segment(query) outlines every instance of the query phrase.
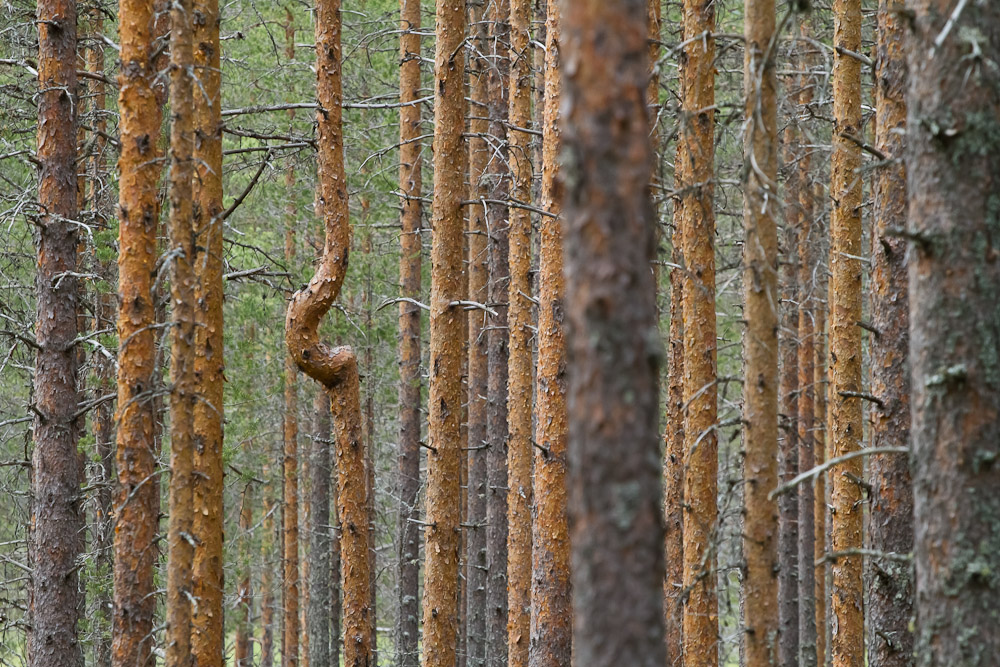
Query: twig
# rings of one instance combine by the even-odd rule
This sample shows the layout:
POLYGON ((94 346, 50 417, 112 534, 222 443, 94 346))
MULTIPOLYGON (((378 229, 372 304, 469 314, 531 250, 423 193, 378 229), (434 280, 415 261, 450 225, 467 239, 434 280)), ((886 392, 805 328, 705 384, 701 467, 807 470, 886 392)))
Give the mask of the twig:
POLYGON ((836 457, 799 475, 788 482, 777 487, 769 493, 768 499, 771 500, 794 489, 803 481, 814 478, 832 468, 856 457, 874 454, 893 453, 909 453, 909 449, 905 447, 882 447, 876 448, 863 449, 836 457))

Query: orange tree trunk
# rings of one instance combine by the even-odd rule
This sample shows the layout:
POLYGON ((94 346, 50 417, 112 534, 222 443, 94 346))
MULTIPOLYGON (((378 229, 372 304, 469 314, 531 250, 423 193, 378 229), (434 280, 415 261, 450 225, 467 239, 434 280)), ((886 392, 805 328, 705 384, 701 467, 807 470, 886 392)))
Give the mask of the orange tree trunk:
POLYGON ((572 651, 572 616, 566 480, 567 452, 566 355, 563 321, 563 299, 564 295, 562 223, 559 218, 563 194, 563 183, 559 172, 561 75, 560 66, 560 0, 549 0, 546 21, 546 54, 544 72, 544 115, 542 121, 542 208, 549 214, 540 220, 539 248, 538 363, 537 368, 535 441, 539 448, 534 455, 535 516, 532 526, 532 574, 529 664, 533 667, 559 667, 570 663, 572 651))
POLYGON ((775 9, 773 0, 745 0, 745 64, 744 68, 746 115, 745 152, 749 167, 746 171, 744 219, 745 230, 743 283, 746 330, 744 337, 744 407, 743 412, 745 457, 744 464, 744 553, 746 572, 743 588, 744 623, 746 627, 745 655, 747 667, 761 667, 776 664, 778 643, 778 590, 776 577, 778 525, 777 504, 767 496, 777 485, 778 410, 777 307, 777 235, 775 219, 777 200, 776 78, 773 53, 770 44, 775 32, 775 9))
MULTIPOLYGON (((876 90, 876 147, 894 161, 875 172, 875 198, 872 256, 871 319, 879 334, 871 337, 871 369, 872 393, 883 402, 870 406, 872 448, 910 446, 910 386, 907 359, 909 351, 909 312, 905 239, 892 233, 907 226, 906 170, 903 162, 905 145, 906 111, 905 92, 906 80, 905 27, 900 15, 904 3, 899 0, 884 0, 879 3, 876 90)), ((869 662, 873 667, 901 667, 912 664, 913 634, 909 626, 913 611, 913 584, 910 564, 874 558, 867 563, 865 574, 869 608, 867 635, 869 662)), ((870 506, 869 531, 870 548, 877 551, 907 554, 913 549, 913 495, 909 457, 896 453, 872 455, 869 460, 870 506)))
POLYGON ((194 407, 194 425, 196 441, 194 460, 194 533, 197 543, 193 568, 193 590, 198 603, 193 618, 192 652, 195 663, 201 667, 222 667, 225 641, 223 627, 223 379, 224 357, 223 328, 223 228, 221 86, 218 0, 194 0, 194 71, 199 83, 194 98, 195 136, 194 223, 197 239, 195 263, 196 287, 195 373, 201 385, 201 398, 194 407))
MULTIPOLYGON (((789 191, 786 202, 795 214, 796 243, 798 256, 797 337, 797 455, 798 471, 805 472, 815 466, 814 419, 814 350, 813 315, 815 256, 812 231, 813 201, 808 143, 804 128, 795 127, 796 136, 797 162, 794 192, 789 191)), ((813 484, 807 482, 799 486, 797 512, 798 619, 799 654, 795 661, 804 667, 814 667, 817 663, 815 602, 815 538, 814 523, 815 501, 813 484)), ((812 80, 807 74, 796 79, 799 87, 797 98, 799 108, 806 108, 812 101, 812 80)), ((793 61, 799 69, 807 69, 810 59, 802 53, 803 47, 799 44, 793 61)), ((802 31, 806 35, 806 27, 803 22, 802 31)))
MULTIPOLYGON (((511 667, 527 667, 530 625, 532 486, 532 339, 531 220, 529 212, 515 204, 509 207, 509 261, 510 277, 507 285, 509 309, 508 314, 509 351, 508 362, 508 414, 509 434, 507 463, 508 515, 508 555, 507 570, 508 620, 507 629, 508 663, 511 667)), ((509 123, 507 127, 508 161, 511 172, 511 199, 515 202, 529 202, 531 198, 532 168, 529 130, 532 124, 530 29, 532 6, 530 0, 510 0, 510 18, 509 123)))
POLYGON ((194 451, 195 447, 194 412, 202 391, 195 373, 195 308, 196 276, 193 264, 196 253, 192 204, 194 164, 193 45, 193 6, 191 0, 180 0, 171 6, 171 37, 170 94, 172 119, 170 136, 169 231, 171 264, 171 319, 172 333, 170 379, 170 466, 168 546, 166 660, 167 667, 179 667, 193 664, 191 639, 193 610, 192 568, 194 555, 193 526, 194 451))
POLYGON ((330 661, 331 601, 330 562, 331 533, 330 511, 331 449, 330 445, 331 427, 330 400, 326 392, 318 388, 313 405, 314 424, 311 442, 310 471, 311 475, 310 490, 312 511, 309 518, 310 552, 310 564, 308 586, 310 591, 306 619, 308 638, 309 663, 317 667, 326 667, 334 663, 330 661))
POLYGON ((374 648, 371 643, 370 532, 365 448, 361 435, 360 381, 356 355, 350 347, 331 347, 319 339, 318 326, 338 296, 346 275, 351 233, 349 219, 342 122, 341 28, 339 0, 323 0, 317 4, 315 27, 319 146, 319 200, 325 227, 324 253, 308 286, 293 296, 286 316, 286 342, 290 355, 301 370, 324 386, 330 393, 334 423, 338 477, 338 511, 341 527, 342 587, 344 599, 344 662, 351 667, 367 667, 374 664, 374 648))
POLYGON ((683 582, 687 598, 683 609, 684 665, 717 665, 718 607, 716 588, 715 549, 717 514, 717 400, 715 272, 713 195, 714 189, 714 45, 715 4, 701 0, 687 0, 684 4, 684 34, 692 38, 684 47, 682 118, 680 138, 684 166, 681 171, 683 177, 681 238, 685 269, 683 308, 684 332, 684 451, 683 582))
POLYGON ((465 7, 460 3, 437 0, 437 37, 435 53, 434 172, 431 309, 430 322, 430 369, 428 438, 426 555, 423 606, 423 664, 427 667, 453 667, 456 661, 456 643, 458 628, 458 610, 461 503, 460 477, 462 449, 460 423, 462 400, 463 309, 455 302, 463 300, 465 290, 463 270, 464 228, 461 205, 465 193, 462 133, 464 129, 464 71, 465 7))
POLYGON ((76 355, 78 283, 74 277, 61 274, 76 271, 77 259, 77 217, 76 162, 76 118, 77 62, 76 3, 57 0, 38 2, 38 113, 37 158, 39 165, 38 199, 42 213, 38 220, 38 257, 36 287, 36 362, 34 380, 35 420, 33 426, 34 451, 32 457, 32 518, 29 543, 32 584, 30 596, 31 628, 27 642, 31 664, 41 667, 82 664, 83 656, 77 634, 80 600, 77 563, 85 520, 80 501, 81 468, 77 457, 78 423, 77 359, 76 355))
MULTIPOLYGON (((486 310, 469 310, 468 337, 467 495, 466 534, 467 598, 466 621, 466 659, 469 667, 482 667, 485 663, 487 610, 486 599, 487 573, 486 524, 487 502, 487 417, 488 369, 487 344, 488 336, 486 310)), ((485 135, 488 131, 486 73, 489 62, 478 54, 485 54, 487 46, 487 29, 483 21, 484 2, 468 2, 468 14, 474 48, 470 52, 468 140, 470 199, 476 201, 487 195, 483 180, 489 155, 485 135)), ((488 301, 488 258, 486 208, 480 204, 472 204, 468 210, 467 234, 468 240, 468 299, 483 304, 488 301)))
POLYGON ((646 97, 648 68, 646 0, 607 2, 593 0, 576 4, 562 16, 563 99, 566 164, 573 165, 573 178, 568 181, 565 212, 567 347, 569 365, 568 408, 570 436, 569 475, 574 604, 574 659, 581 665, 621 664, 662 667, 665 657, 663 627, 663 548, 661 475, 659 469, 657 370, 659 351, 651 261, 655 250, 653 210, 648 192, 652 163, 646 97))
POLYGON ((504 667, 507 663, 507 531, 508 365, 509 331, 508 327, 509 231, 507 200, 509 189, 509 155, 505 141, 508 110, 509 32, 509 0, 496 0, 487 3, 489 28, 488 43, 490 56, 486 71, 489 126, 488 135, 489 156, 486 181, 488 200, 486 215, 489 238, 489 304, 495 313, 489 322, 488 349, 487 431, 489 440, 487 452, 487 591, 486 664, 490 667, 504 667))
POLYGON ((236 614, 237 627, 235 645, 235 667, 253 667, 250 619, 252 612, 250 555, 250 541, 253 524, 253 487, 248 485, 243 494, 239 522, 240 549, 238 566, 239 580, 237 585, 236 614))
POLYGON ((995 663, 1000 650, 1000 634, 994 632, 1000 559, 1000 393, 1000 361, 997 354, 1000 325, 1000 271, 995 244, 1000 232, 997 192, 1000 183, 1000 76, 989 64, 1000 60, 1000 7, 995 3, 966 3, 926 0, 907 4, 916 18, 909 40, 908 151, 909 232, 911 236, 909 280, 912 381, 912 429, 915 514, 916 613, 920 621, 916 643, 917 665, 959 664, 973 667, 995 663))
POLYGON ((114 605, 112 639, 112 664, 116 667, 151 667, 153 649, 155 537, 158 531, 160 500, 156 485, 150 483, 158 467, 153 394, 157 381, 155 310, 152 295, 153 276, 149 268, 156 262, 158 213, 157 188, 162 166, 158 149, 162 111, 153 87, 159 69, 154 61, 156 32, 154 4, 151 0, 123 0, 118 12, 122 67, 119 77, 118 107, 120 116, 118 273, 120 301, 117 328, 119 342, 117 387, 118 395, 116 450, 117 483, 115 504, 116 526, 114 533, 114 605))
MULTIPOLYGON (((860 398, 844 395, 849 391, 856 395, 862 391, 862 336, 858 323, 862 316, 861 209, 862 204, 861 148, 845 136, 861 137, 861 63, 855 58, 842 51, 861 52, 861 0, 834 0, 835 16, 833 90, 835 119, 831 174, 831 198, 832 202, 830 263, 831 273, 830 345, 831 349, 831 452, 834 457, 855 452, 860 448, 862 435, 862 406, 860 398)), ((833 560, 832 615, 832 655, 834 667, 860 667, 864 660, 864 630, 861 556, 849 556, 833 560)), ((863 498, 860 483, 863 473, 862 458, 856 457, 831 469, 831 503, 833 510, 832 548, 834 552, 861 548, 863 544, 863 498)))
MULTIPOLYGON (((400 433, 397 477, 399 510, 398 515, 398 543, 396 663, 399 667, 415 667, 419 662, 419 527, 413 520, 419 517, 418 507, 421 423, 421 314, 418 305, 402 301, 399 306, 400 356, 399 404, 400 408, 400 433)), ((420 200, 422 184, 420 105, 414 102, 420 97, 420 0, 401 0, 400 73, 400 103, 404 105, 400 109, 400 161, 399 186, 402 193, 400 276, 401 297, 417 300, 421 297, 421 247, 422 205, 420 200)))

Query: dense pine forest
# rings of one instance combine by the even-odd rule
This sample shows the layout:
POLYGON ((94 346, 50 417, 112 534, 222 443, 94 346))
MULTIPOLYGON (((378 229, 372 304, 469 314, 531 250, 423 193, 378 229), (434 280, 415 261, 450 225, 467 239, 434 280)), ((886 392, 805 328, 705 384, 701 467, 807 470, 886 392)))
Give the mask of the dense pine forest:
POLYGON ((1000 666, 1000 22, 1000 3, 984 0, 646 0, 3 0, 0 12, 0 667, 351 667, 1000 666))

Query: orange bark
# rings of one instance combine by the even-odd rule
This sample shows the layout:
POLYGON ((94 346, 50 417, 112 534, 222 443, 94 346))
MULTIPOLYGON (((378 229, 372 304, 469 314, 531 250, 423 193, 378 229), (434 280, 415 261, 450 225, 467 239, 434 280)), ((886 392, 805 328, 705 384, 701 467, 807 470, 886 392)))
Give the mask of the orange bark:
POLYGON ((456 303, 464 298, 465 289, 462 263, 464 227, 461 206, 464 193, 464 167, 462 135, 464 127, 464 69, 465 9, 463 4, 447 0, 437 0, 437 32, 435 63, 434 182, 430 335, 430 367, 428 437, 426 556, 423 605, 423 664, 427 667, 453 667, 456 660, 461 504, 460 479, 461 471, 462 341, 464 312, 456 303))
MULTIPOLYGON (((830 307, 831 409, 829 437, 834 458, 860 449, 862 434, 862 402, 856 395, 862 391, 862 333, 858 324, 862 316, 861 208, 862 204, 861 148, 846 136, 860 137, 862 132, 861 62, 844 52, 860 53, 861 49, 861 0, 835 0, 833 7, 835 19, 834 45, 836 49, 833 71, 834 125, 831 176, 831 198, 833 202, 830 236, 831 302, 830 307), (844 392, 851 392, 856 396, 846 397, 844 392)), ((861 556, 847 556, 833 561, 832 610, 832 659, 834 667, 860 667, 864 662, 864 625, 861 556)), ((839 552, 863 547, 863 496, 860 484, 863 474, 863 459, 856 457, 831 469, 832 551, 839 552)))
POLYGON ((119 158, 119 305, 117 331, 120 343, 118 357, 118 401, 116 449, 117 486, 115 503, 114 560, 114 605, 112 639, 112 664, 116 667, 150 667, 153 649, 155 536, 157 532, 160 501, 156 486, 150 482, 156 472, 156 439, 153 391, 157 383, 155 314, 150 267, 154 265, 157 252, 156 234, 158 219, 157 183, 162 169, 158 147, 162 110, 153 85, 159 69, 154 61, 156 28, 154 3, 147 0, 125 0, 120 3, 118 15, 122 65, 119 80, 119 100, 121 151, 119 158))
POLYGON ((192 649, 194 662, 200 667, 222 667, 224 647, 223 610, 223 412, 223 380, 224 358, 223 327, 223 228, 221 86, 218 0, 194 0, 194 73, 199 83, 194 97, 195 168, 193 200, 194 230, 197 238, 195 262, 196 286, 195 373, 201 386, 201 399, 194 406, 195 449, 193 501, 195 505, 193 529, 197 544, 193 567, 193 592, 198 602, 192 621, 192 649))
MULTIPOLYGON (((531 221, 529 211, 512 205, 508 210, 509 231, 508 331, 509 335, 508 372, 508 417, 509 431, 507 463, 508 512, 508 549, 507 572, 508 618, 507 629, 508 663, 511 667, 527 667, 530 631, 532 466, 532 386, 531 221)), ((508 160, 511 171, 511 198, 519 202, 530 202, 532 173, 529 130, 532 124, 531 103, 530 22, 532 9, 530 0, 510 0, 510 36, 509 123, 507 128, 508 160)))
POLYGON ((775 9, 773 0, 745 0, 745 32, 746 44, 744 69, 746 112, 745 146, 748 165, 745 188, 744 302, 747 327, 744 337, 744 391, 745 501, 744 552, 746 563, 744 586, 744 623, 746 627, 746 664, 750 667, 762 667, 776 664, 778 643, 778 595, 776 574, 777 562, 778 518, 776 501, 768 499, 768 494, 777 486, 778 420, 777 297, 777 234, 775 221, 777 201, 777 143, 776 76, 771 42, 775 32, 775 9))
MULTIPOLYGON (((535 441, 540 449, 534 453, 535 516, 532 526, 532 575, 529 664, 533 667, 559 667, 570 663, 572 651, 572 623, 569 530, 568 526, 566 476, 568 435, 566 393, 566 348, 563 319, 564 294, 562 221, 556 217, 543 217, 540 222, 539 263, 538 348, 535 441)), ((560 215, 564 184, 559 172, 561 75, 560 68, 560 0, 549 0, 546 27, 545 91, 542 127, 542 208, 554 216, 560 215)))
POLYGON ((350 347, 333 348, 320 340, 318 330, 321 321, 339 295, 346 274, 351 232, 349 220, 342 123, 341 32, 340 0, 323 0, 317 4, 315 29, 318 112, 320 201, 325 227, 324 253, 308 286, 294 295, 289 305, 286 320, 286 343, 291 357, 302 371, 322 384, 330 392, 335 424, 336 453, 338 472, 338 509, 341 526, 342 587, 344 599, 344 661, 350 667, 367 667, 374 664, 371 625, 370 538, 365 447, 361 435, 360 381, 356 355, 350 347))

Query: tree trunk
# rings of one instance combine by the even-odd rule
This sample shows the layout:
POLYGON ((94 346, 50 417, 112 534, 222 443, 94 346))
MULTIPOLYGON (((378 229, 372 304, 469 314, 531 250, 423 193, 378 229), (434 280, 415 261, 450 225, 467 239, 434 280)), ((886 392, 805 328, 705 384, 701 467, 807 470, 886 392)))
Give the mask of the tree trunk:
MULTIPOLYGON (((514 667, 527 667, 530 632, 530 606, 532 543, 531 518, 532 508, 532 341, 531 218, 528 210, 512 205, 508 210, 509 228, 508 332, 509 336, 508 379, 508 420, 509 432, 507 465, 508 513, 508 548, 507 577, 508 613, 507 636, 508 664, 514 667)), ((508 162, 511 172, 511 199, 516 202, 530 202, 532 173, 530 136, 526 130, 532 127, 530 29, 532 11, 531 0, 510 0, 509 109, 507 130, 508 162)))
MULTIPOLYGON (((795 213, 798 257, 797 358, 797 467, 802 473, 815 466, 814 410, 814 356, 813 303, 816 292, 814 278, 816 254, 813 249, 814 237, 812 233, 813 203, 810 151, 806 146, 809 142, 803 128, 799 125, 796 129, 796 164, 795 191, 788 194, 787 203, 795 213)), ((815 667, 817 663, 817 645, 815 605, 815 496, 813 483, 807 482, 799 485, 797 503, 798 628, 799 652, 795 662, 803 667, 815 667)), ((799 109, 807 108, 813 99, 811 78, 806 74, 797 78, 798 89, 797 102, 799 109)), ((803 47, 797 46, 793 61, 800 70, 807 69, 812 60, 803 54, 803 47)), ((807 28, 803 22, 801 31, 807 36, 807 28)))
MULTIPOLYGON (((835 124, 834 128, 830 195, 832 200, 830 268, 832 298, 830 316, 831 376, 831 454, 836 457, 857 451, 862 444, 862 404, 860 398, 844 395, 850 391, 856 397, 862 390, 862 335, 858 323, 862 317, 861 208, 862 204, 861 147, 845 136, 860 137, 862 132, 861 61, 843 52, 861 53, 861 0, 834 0, 835 15, 833 85, 835 124)), ((849 556, 833 560, 832 615, 833 667, 860 667, 864 661, 864 628, 861 556, 849 556)), ((833 518, 832 551, 838 552, 862 548, 863 542, 862 457, 856 457, 831 469, 833 518)))
MULTIPOLYGON (((487 462, 489 438, 487 428, 488 362, 487 342, 489 337, 486 311, 469 310, 468 343, 468 441, 466 561, 467 566, 466 657, 468 667, 483 667, 486 658, 487 598, 488 563, 487 558, 487 462)), ((468 13, 474 48, 470 50, 469 161, 469 199, 476 200, 489 195, 483 181, 490 154, 484 137, 489 128, 487 105, 487 58, 474 55, 487 53, 487 29, 484 23, 484 1, 469 0, 468 13)), ((468 299, 480 303, 487 304, 489 264, 485 205, 473 204, 468 210, 468 299)))
POLYGON ((486 663, 488 667, 505 667, 507 663, 507 624, 508 620, 507 593, 508 480, 507 467, 508 432, 508 358, 509 340, 508 317, 509 245, 509 223, 506 202, 510 188, 508 168, 509 153, 505 141, 508 112, 509 52, 509 0, 489 1, 489 43, 491 55, 486 72, 489 125, 489 153, 486 182, 490 202, 486 207, 487 228, 489 235, 489 305, 497 313, 489 320, 488 355, 487 430, 489 441, 487 452, 487 598, 486 663))
POLYGON ((72 274, 77 266, 77 226, 69 221, 77 220, 76 158, 77 56, 76 3, 59 0, 44 0, 38 3, 38 113, 37 156, 39 172, 38 258, 36 280, 36 361, 34 379, 34 409, 32 471, 32 520, 29 540, 31 569, 29 655, 32 666, 83 665, 83 655, 77 632, 79 612, 78 562, 84 519, 80 501, 81 471, 77 456, 78 422, 77 360, 76 356, 78 281, 72 274))
MULTIPOLYGON (((796 167, 798 137, 794 125, 789 125, 785 130, 782 153, 788 166, 785 187, 784 226, 780 231, 782 238, 780 246, 779 278, 781 298, 779 308, 779 483, 785 483, 795 478, 799 473, 798 410, 798 340, 797 230, 798 220, 797 192, 800 184, 796 167)), ((779 613, 779 650, 778 665, 797 665, 799 658, 799 530, 798 526, 799 510, 798 491, 782 494, 779 499, 778 574, 779 613)), ((795 80, 785 78, 793 86, 795 80)))
MULTIPOLYGON (((905 28, 900 16, 904 3, 900 0, 883 0, 879 3, 876 90, 876 147, 896 162, 881 166, 875 174, 875 198, 872 264, 871 319, 879 334, 871 337, 871 363, 872 393, 882 401, 882 407, 874 403, 870 409, 872 448, 910 446, 909 315, 907 280, 906 240, 891 233, 907 226, 906 170, 903 162, 906 122, 905 84, 906 80, 905 28)), ((873 558, 867 563, 866 572, 869 613, 867 634, 869 662, 873 667, 902 667, 913 664, 913 634, 909 627, 913 611, 913 586, 911 564, 873 558)), ((913 548, 913 494, 909 458, 903 454, 873 454, 869 459, 870 506, 869 527, 870 549, 907 555, 913 548)))
POLYGON ((778 519, 777 504, 767 496, 777 485, 778 424, 777 257, 777 233, 775 219, 777 200, 777 143, 776 78, 773 51, 770 45, 775 33, 775 9, 773 0, 745 0, 745 34, 746 44, 744 70, 746 111, 745 160, 752 168, 746 170, 744 217, 745 230, 743 283, 746 326, 744 337, 744 375, 743 440, 746 451, 744 463, 744 496, 745 510, 743 546, 746 570, 743 588, 743 609, 746 629, 745 656, 747 667, 761 667, 777 664, 778 636, 778 584, 777 579, 778 519))
POLYGON ((311 476, 310 490, 312 511, 309 525, 310 543, 309 596, 306 620, 308 636, 309 661, 312 667, 339 667, 339 663, 333 663, 330 659, 330 641, 331 597, 330 564, 331 536, 330 524, 331 432, 330 398, 322 388, 318 388, 313 406, 314 420, 310 468, 311 476))
POLYGON ((191 538, 194 524, 194 452, 195 446, 194 417, 201 390, 195 371, 196 338, 195 307, 196 279, 194 264, 196 249, 193 214, 194 138, 193 65, 193 0, 179 0, 171 6, 170 67, 171 88, 170 175, 169 191, 170 201, 169 234, 171 249, 171 318, 172 334, 170 380, 170 467, 168 548, 166 660, 167 667, 183 667, 192 664, 193 579, 192 575, 195 544, 191 538))
POLYGON ((464 71, 465 7, 460 3, 437 0, 437 38, 435 51, 434 172, 431 309, 430 324, 430 375, 429 388, 427 513, 423 610, 423 664, 427 667, 455 667, 458 626, 458 594, 461 506, 460 480, 462 448, 460 423, 462 400, 461 366, 464 310, 456 302, 464 299, 465 288, 463 271, 464 227, 461 204, 465 194, 462 132, 464 128, 464 71))
POLYGON ((568 409, 570 434, 569 481, 573 567, 575 661, 581 665, 621 664, 662 667, 665 659, 663 625, 663 549, 661 475, 659 469, 657 371, 659 352, 651 261, 655 246, 653 211, 649 195, 652 161, 646 100, 648 77, 647 0, 579 3, 563 15, 565 163, 573 168, 565 199, 567 344, 569 368, 568 409))
MULTIPOLYGON (((529 665, 533 667, 559 667, 570 664, 572 655, 572 608, 566 477, 567 458, 566 353, 563 300, 565 292, 562 222, 558 217, 543 217, 540 222, 539 247, 538 362, 537 368, 535 441, 540 449, 534 453, 534 520, 532 526, 532 573, 529 665)), ((542 208, 553 216, 560 215, 564 189, 558 161, 561 148, 559 107, 561 95, 560 46, 561 11, 559 0, 549 0, 547 10, 544 109, 542 123, 542 208)))
POLYGON ((157 434, 153 395, 158 383, 159 364, 156 349, 156 315, 152 291, 153 275, 149 269, 156 261, 159 208, 157 189, 162 166, 158 149, 162 110, 153 83, 159 73, 155 58, 156 13, 150 0, 123 0, 119 6, 121 71, 118 105, 120 117, 118 270, 119 276, 119 305, 117 327, 119 344, 117 385, 118 399, 116 446, 117 487, 115 492, 114 569, 114 604, 112 638, 112 664, 116 667, 151 667, 155 605, 154 590, 155 543, 159 525, 160 499, 157 486, 151 482, 157 471, 157 434))
POLYGON ((1000 7, 995 3, 961 3, 926 0, 908 4, 916 18, 910 38, 907 140, 910 253, 909 276, 915 518, 916 610, 919 621, 916 647, 917 665, 959 664, 971 667, 995 663, 1000 650, 1000 636, 992 630, 997 615, 997 590, 1000 567, 1000 420, 1000 364, 997 354, 1000 325, 1000 267, 995 246, 1000 230, 996 193, 1000 171, 1000 79, 991 64, 1000 60, 1000 7))
POLYGON ((240 559, 238 563, 239 576, 237 585, 236 614, 237 627, 235 645, 235 667, 252 667, 253 650, 251 641, 252 591, 251 593, 250 542, 253 526, 253 487, 248 485, 243 494, 239 521, 240 559))
POLYGON ((223 324, 223 231, 221 84, 218 0, 194 0, 194 71, 198 84, 194 99, 195 129, 194 225, 197 238, 195 259, 196 287, 195 372, 200 384, 201 396, 194 408, 195 447, 194 464, 194 535, 197 542, 193 567, 193 590, 198 603, 192 619, 192 647, 194 663, 200 667, 222 667, 224 651, 223 597, 224 587, 223 556, 223 419, 224 357, 223 324))
POLYGON ((684 47, 682 118, 679 142, 683 143, 682 158, 686 161, 681 171, 683 179, 681 241, 685 266, 683 291, 684 349, 684 450, 683 581, 687 598, 683 608, 684 664, 689 667, 718 664, 718 611, 715 554, 717 536, 717 388, 714 223, 714 48, 715 4, 704 0, 686 0, 684 4, 684 34, 693 38, 684 47))
MULTIPOLYGON (((419 662, 419 604, 420 532, 414 520, 420 518, 418 509, 421 424, 421 309, 412 303, 401 302, 399 306, 400 356, 399 402, 400 406, 400 433, 398 463, 398 543, 396 663, 399 667, 416 667, 419 662)), ((402 297, 419 301, 421 295, 422 217, 421 191, 422 181, 420 106, 413 102, 420 97, 420 34, 421 21, 419 0, 401 0, 400 73, 400 103, 404 105, 400 109, 400 190, 403 194, 401 224, 400 284, 402 297)))
POLYGON ((265 480, 263 512, 264 518, 261 524, 263 535, 261 542, 261 649, 261 667, 272 667, 274 650, 274 585, 273 572, 275 571, 274 554, 276 522, 274 518, 280 511, 275 504, 272 481, 269 464, 265 462, 261 473, 265 480))
MULTIPOLYGON (((828 566, 824 559, 827 545, 828 499, 826 479, 827 475, 817 475, 815 487, 814 522, 814 548, 813 563, 822 562, 816 567, 815 582, 815 611, 817 664, 823 666, 827 665, 828 639, 827 608, 828 602, 827 590, 828 566)), ((815 464, 820 465, 826 461, 826 450, 827 396, 828 386, 826 374, 827 351, 825 330, 826 324, 826 309, 822 295, 826 294, 826 282, 820 277, 815 288, 816 299, 814 313, 815 318, 814 371, 814 412, 815 464)), ((819 239, 825 230, 821 224, 813 238, 819 239)))

